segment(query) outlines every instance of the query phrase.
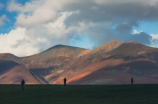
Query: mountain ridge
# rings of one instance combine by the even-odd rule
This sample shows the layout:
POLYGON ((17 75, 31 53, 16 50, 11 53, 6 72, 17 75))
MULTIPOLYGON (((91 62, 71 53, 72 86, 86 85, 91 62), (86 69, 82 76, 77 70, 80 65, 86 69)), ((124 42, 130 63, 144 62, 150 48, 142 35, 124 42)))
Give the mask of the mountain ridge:
MULTIPOLYGON (((0 64, 5 67, 0 69, 4 72, 0 74, 0 84, 12 78, 7 79, 3 77, 11 74, 11 72, 20 77, 18 79, 20 83, 21 78, 27 79, 27 83, 46 84, 63 84, 63 78, 66 77, 68 84, 128 84, 131 77, 135 77, 137 83, 154 83, 158 82, 158 48, 154 48, 146 46, 136 42, 122 42, 113 40, 106 43, 92 50, 81 48, 71 46, 61 45, 57 45, 46 50, 40 53, 29 56, 22 57, 18 57, 12 54, 7 53, 3 54, 0 54, 0 64), (23 77, 19 74, 14 73, 18 70, 19 72, 21 67, 23 71, 22 75, 26 77, 23 77), (6 65, 11 65, 14 67, 7 68, 6 65), (5 63, 5 60, 9 62, 5 63), (31 73, 26 75, 25 73, 31 73), (150 79, 150 82, 146 80, 150 79), (30 77, 32 79, 29 79, 29 75, 30 77)), ((13 75, 14 80, 12 82, 13 84, 17 84, 17 77, 13 75)))

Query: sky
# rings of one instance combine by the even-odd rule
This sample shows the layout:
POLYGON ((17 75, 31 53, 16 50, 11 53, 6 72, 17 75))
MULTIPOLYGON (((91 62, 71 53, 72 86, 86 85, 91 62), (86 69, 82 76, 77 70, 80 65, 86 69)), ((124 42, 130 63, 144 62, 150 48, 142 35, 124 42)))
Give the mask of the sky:
POLYGON ((104 44, 109 41, 114 40, 121 41, 125 42, 132 41, 138 42, 145 45, 153 47, 158 48, 158 0, 95 0, 0 0, 0 53, 11 53, 17 56, 26 56, 39 53, 47 49, 56 45, 60 44, 79 47, 90 49, 94 49, 104 44))

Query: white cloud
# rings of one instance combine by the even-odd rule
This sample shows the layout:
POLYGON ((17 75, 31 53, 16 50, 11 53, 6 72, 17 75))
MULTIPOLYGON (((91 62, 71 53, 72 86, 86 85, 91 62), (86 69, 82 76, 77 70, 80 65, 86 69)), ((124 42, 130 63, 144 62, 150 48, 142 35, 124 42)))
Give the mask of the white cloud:
POLYGON ((142 32, 144 31, 139 31, 138 33, 138 31, 134 29, 132 32, 132 34, 140 34, 142 32))
POLYGON ((8 20, 7 19, 6 15, 2 15, 0 18, 0 26, 4 25, 4 20, 8 20))
POLYGON ((0 51, 0 53, 6 53, 10 52, 18 56, 25 56, 38 53, 51 47, 55 45, 60 42, 60 44, 67 44, 71 36, 71 34, 68 34, 74 29, 68 28, 66 30, 66 27, 64 23, 65 18, 66 18, 72 14, 78 12, 62 12, 58 14, 59 16, 59 17, 56 21, 52 22, 50 22, 36 26, 32 28, 28 27, 17 27, 13 30, 12 30, 7 34, 0 34, 0 43, 1 41, 0 47, 2 47, 0 51))
POLYGON ((149 41, 151 41, 151 45, 149 46, 153 47, 157 47, 158 45, 158 34, 151 34, 149 35, 153 38, 149 41))
POLYGON ((151 35, 152 39, 157 39, 158 41, 158 34, 151 34, 150 37, 151 35))
POLYGON ((29 2, 26 2, 25 5, 23 5, 19 3, 18 3, 14 0, 13 0, 8 4, 7 9, 7 10, 11 12, 15 11, 24 13, 27 12, 31 12, 35 10, 41 6, 41 5, 45 3, 45 1, 41 0, 33 0, 29 2))
POLYGON ((55 7, 53 5, 51 6, 52 3, 48 3, 47 1, 41 0, 37 0, 39 1, 34 1, 28 2, 24 5, 17 3, 14 1, 13 0, 10 4, 9 2, 8 8, 7 8, 10 12, 15 11, 19 12, 19 15, 17 17, 16 26, 20 26, 24 27, 29 26, 39 25, 39 24, 51 21, 55 19, 57 14, 56 11, 55 7))
POLYGON ((28 55, 32 54, 33 53, 37 53, 38 51, 38 47, 33 47, 32 41, 31 43, 29 42, 27 42, 19 44, 19 42, 25 39, 27 40, 29 39, 26 34, 26 29, 24 28, 18 28, 14 30, 12 30, 7 34, 0 34, 0 42, 1 42, 0 46, 1 48, 0 53, 9 53, 9 52, 19 56, 28 55))
POLYGON ((17 17, 16 26, 22 26, 22 27, 38 25, 46 22, 50 22, 55 21, 58 17, 57 18, 58 12, 58 10, 62 10, 62 6, 64 6, 70 3, 76 2, 73 0, 59 0, 61 1, 53 0, 40 0, 36 1, 36 0, 34 2, 34 0, 30 2, 28 2, 24 5, 22 5, 13 1, 10 3, 9 2, 8 8, 7 8, 10 12, 15 11, 19 12, 19 15, 17 17))

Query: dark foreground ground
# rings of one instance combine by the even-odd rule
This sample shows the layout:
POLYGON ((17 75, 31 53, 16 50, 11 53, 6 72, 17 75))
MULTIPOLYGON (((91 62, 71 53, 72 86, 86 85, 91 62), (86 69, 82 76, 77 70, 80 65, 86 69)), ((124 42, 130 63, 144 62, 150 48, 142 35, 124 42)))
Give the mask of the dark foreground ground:
POLYGON ((21 86, 19 85, 0 85, 0 104, 157 104, 158 102, 158 85, 69 85, 65 87, 61 85, 25 85, 25 90, 23 91, 21 90, 21 86))

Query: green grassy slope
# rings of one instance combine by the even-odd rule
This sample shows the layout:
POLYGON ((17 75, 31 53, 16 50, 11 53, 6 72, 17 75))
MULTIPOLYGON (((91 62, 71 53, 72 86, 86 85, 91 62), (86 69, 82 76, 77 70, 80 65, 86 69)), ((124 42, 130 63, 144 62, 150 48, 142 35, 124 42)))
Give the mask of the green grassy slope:
POLYGON ((158 85, 69 85, 65 87, 61 85, 26 85, 24 86, 25 90, 23 91, 21 90, 21 86, 19 85, 0 85, 0 104, 156 104, 158 101, 158 85))

